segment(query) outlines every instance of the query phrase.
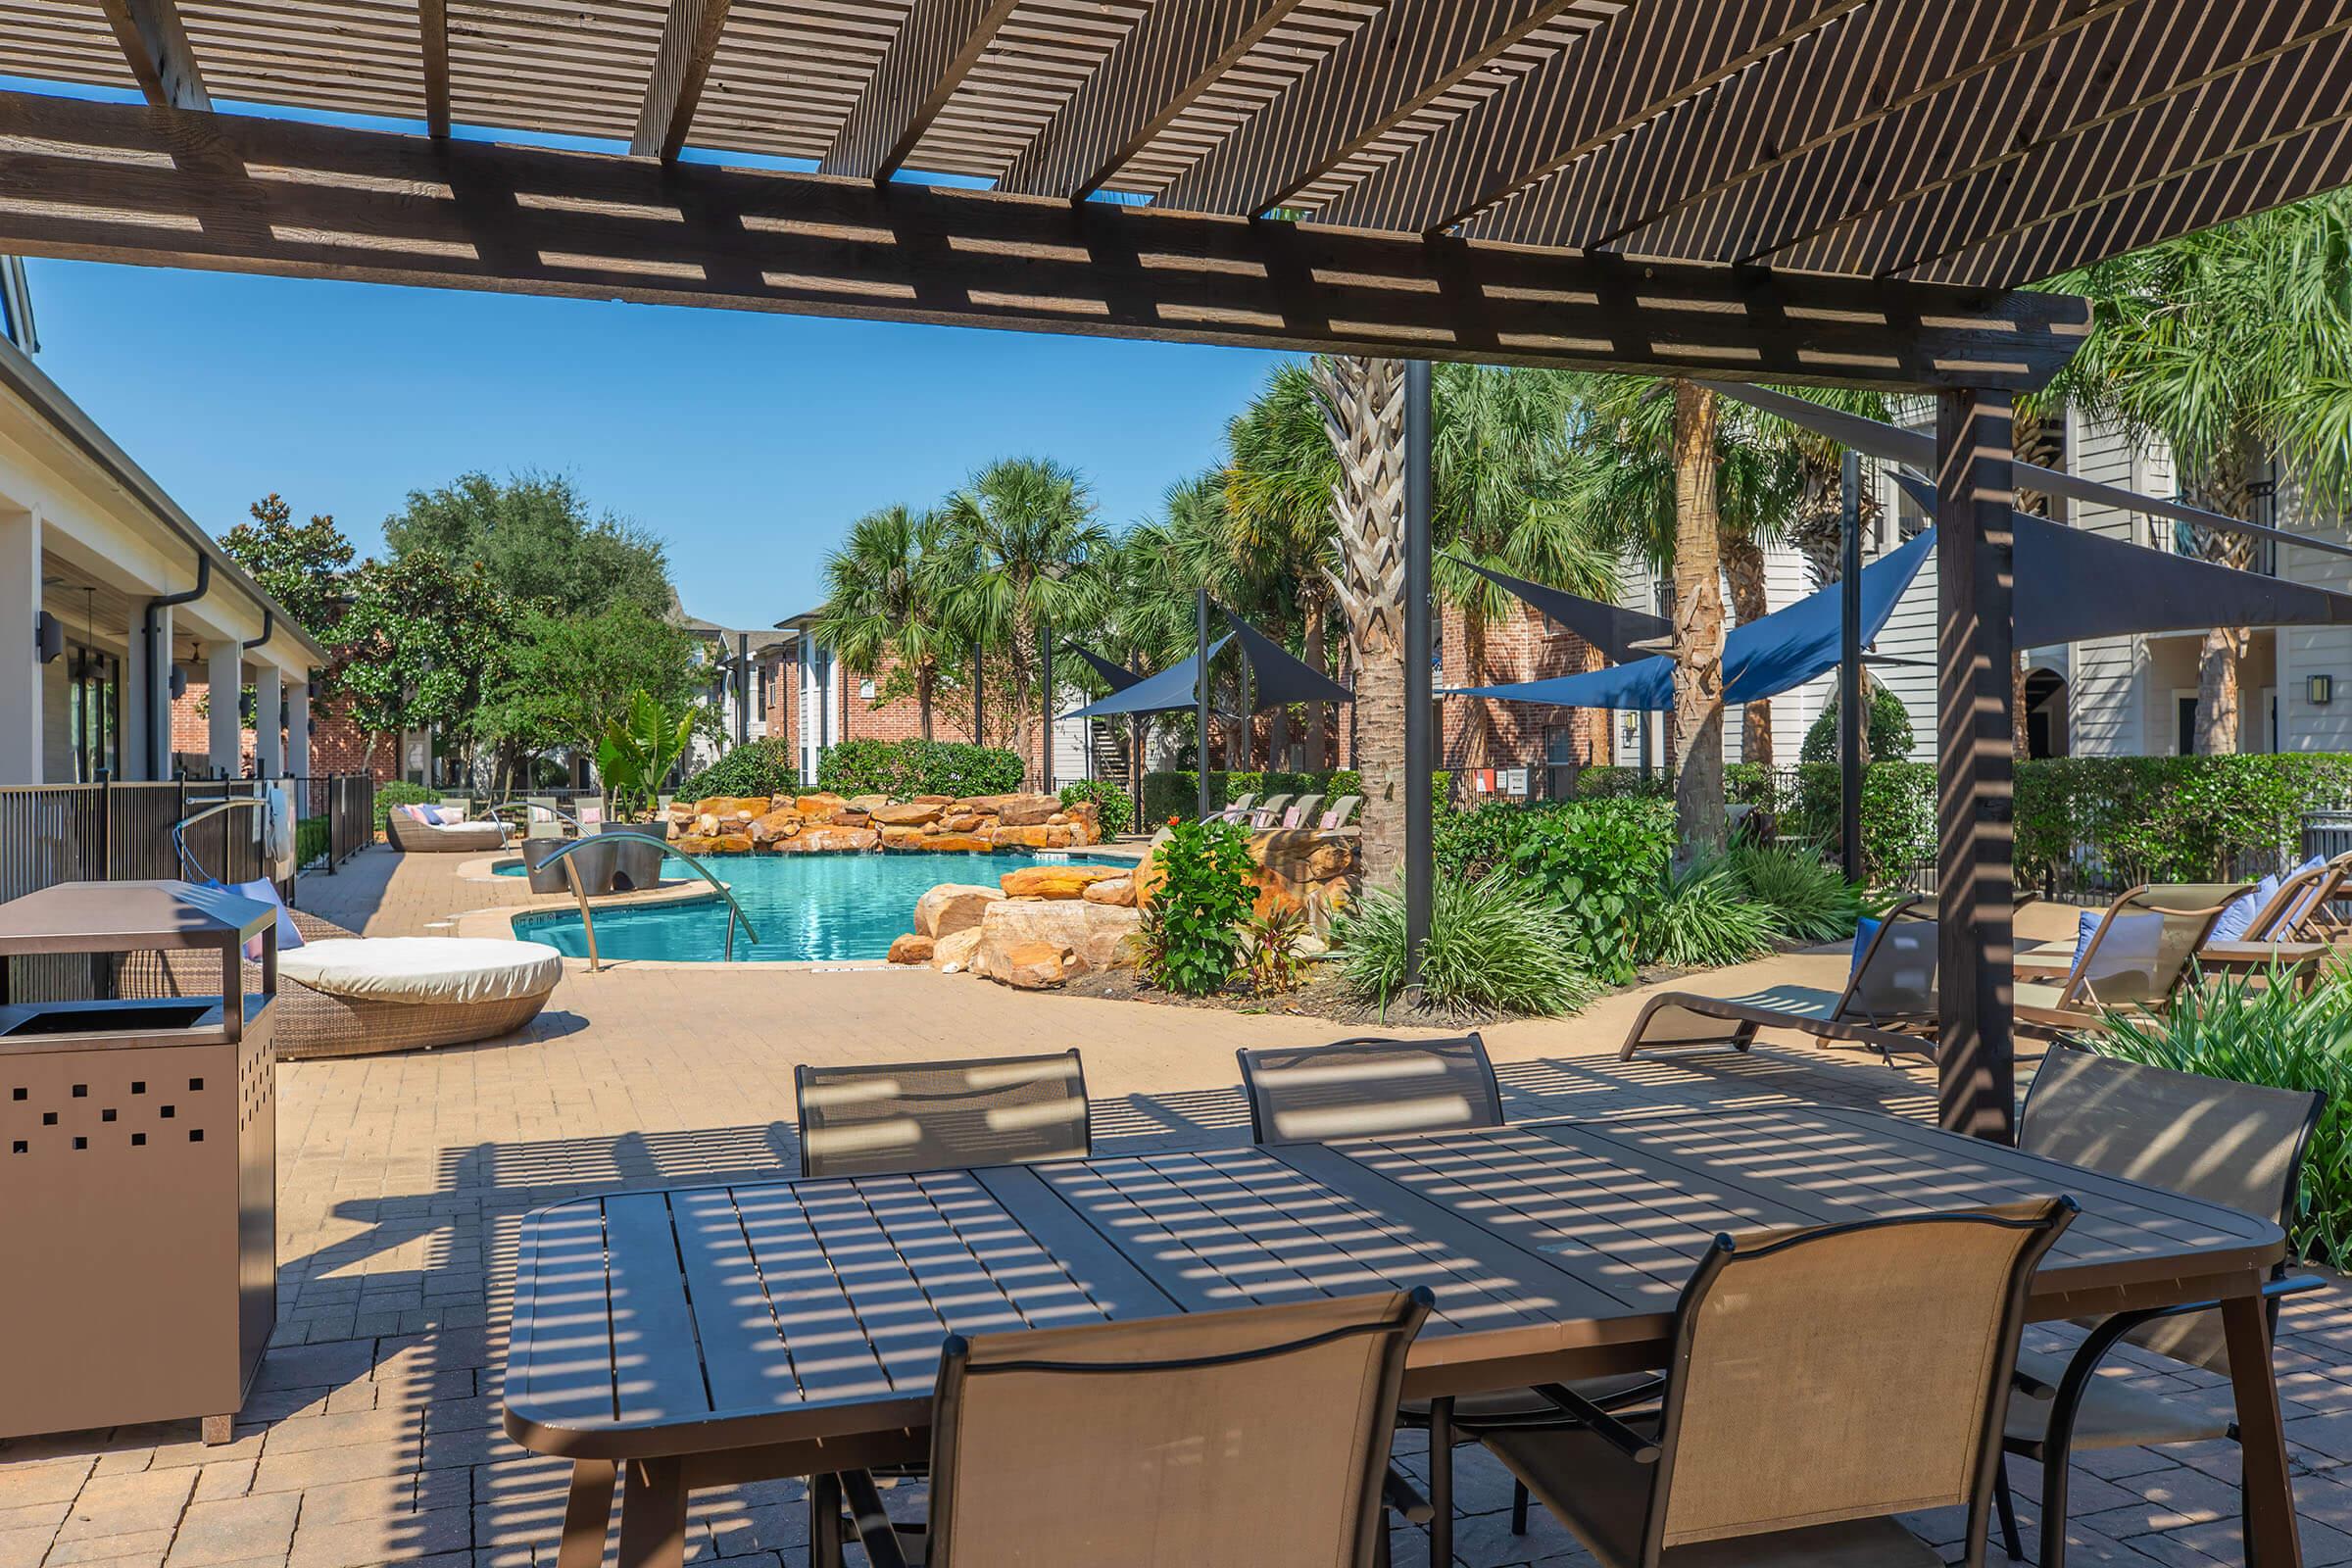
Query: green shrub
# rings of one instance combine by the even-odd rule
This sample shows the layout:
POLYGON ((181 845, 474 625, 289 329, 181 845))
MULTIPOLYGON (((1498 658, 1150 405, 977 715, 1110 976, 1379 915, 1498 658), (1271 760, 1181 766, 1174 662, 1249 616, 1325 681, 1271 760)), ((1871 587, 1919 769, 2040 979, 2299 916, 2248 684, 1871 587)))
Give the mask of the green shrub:
POLYGON ((1679 968, 1715 967, 1743 961, 1769 951, 1773 923, 1770 909, 1750 899, 1728 858, 1718 858, 1668 870, 1661 878, 1642 924, 1642 954, 1645 961, 1657 961, 1679 968))
POLYGON ((965 797, 1010 793, 1020 790, 1025 772, 1021 759, 1009 750, 917 739, 894 742, 874 740, 843 742, 825 749, 818 763, 819 788, 846 796, 881 793, 900 803, 926 794, 965 797))
POLYGON ((395 780, 377 783, 374 792, 374 827, 378 834, 384 833, 388 810, 397 806, 438 804, 444 794, 440 790, 404 781, 395 780))
POLYGON ((308 866, 325 859, 331 852, 331 821, 327 816, 299 817, 296 823, 296 863, 298 867, 308 866))
POLYGON ((1237 823, 1180 822, 1153 857, 1165 874, 1142 919, 1141 934, 1145 951, 1142 967, 1148 979, 1164 990, 1203 996, 1221 988, 1234 972, 1241 955, 1242 927, 1253 905, 1247 831, 1237 823))
POLYGON ((1079 780, 1063 786, 1059 792, 1060 803, 1066 808, 1082 801, 1090 801, 1097 807, 1100 821, 1106 838, 1125 833, 1131 825, 1133 804, 1127 790, 1106 780, 1079 780))
MULTIPOLYGON (((1908 759, 1914 745, 1914 731, 1906 706, 1889 689, 1873 682, 1867 702, 1867 753, 1873 761, 1900 761, 1908 759)), ((1839 758, 1838 697, 1834 691, 1801 742, 1800 761, 1836 763, 1839 758)))
MULTIPOLYGON (((1262 797, 1275 793, 1325 795, 1327 807, 1346 795, 1362 795, 1360 775, 1352 768, 1303 772, 1270 771, 1212 772, 1209 778, 1211 808, 1220 808, 1245 793, 1262 797)), ((1147 771, 1144 780, 1144 821, 1157 824, 1174 815, 1190 821, 1198 817, 1198 774, 1190 770, 1147 771)), ((1440 803, 1446 799, 1446 784, 1441 783, 1435 792, 1440 803)))
POLYGON ((714 797, 742 798, 770 797, 797 792, 801 788, 799 765, 795 752, 783 738, 771 737, 736 747, 709 767, 688 778, 675 794, 678 801, 692 803, 714 797))
POLYGON ((1583 768, 1576 775, 1575 791, 1577 799, 1607 799, 1631 796, 1657 798, 1672 798, 1672 778, 1662 770, 1656 771, 1645 781, 1637 767, 1599 765, 1583 768))
POLYGON ((2325 1104, 2304 1164, 2298 1212, 2289 1227, 2291 1243, 2303 1256, 2322 1258, 2338 1270, 2352 1267, 2352 977, 2340 966, 2307 997, 2294 984, 2273 982, 2258 990, 2239 977, 2222 977, 2184 990, 2161 1017, 2118 1012, 2082 1042, 2093 1050, 2127 1059, 2238 1082, 2319 1093, 2325 1104))
POLYGON ((1674 845, 1674 804, 1663 797, 1636 796, 1525 806, 1494 802, 1442 819, 1436 835, 1436 858, 1444 882, 1479 879, 1499 871, 1532 886, 1557 906, 1573 952, 1592 974, 1613 985, 1632 981, 1643 956, 1642 925, 1674 845))
POLYGON ((1745 896, 1768 912, 1773 929, 1800 941, 1818 944, 1851 937, 1864 910, 1860 890, 1846 883, 1838 869, 1825 862, 1811 848, 1800 843, 1769 846, 1741 846, 1731 849, 1725 859, 1745 896))
MULTIPOLYGON (((1875 884, 1898 880, 1912 864, 1933 861, 1936 848, 1935 768, 1931 762, 1874 761, 1865 772, 1862 808, 1864 871, 1866 879, 1875 884)), ((1838 844, 1840 832, 1841 769, 1836 762, 1813 762, 1799 766, 1794 798, 1782 808, 1781 831, 1826 847, 1838 844)))
MULTIPOLYGON (((1574 954, 1574 935, 1563 911, 1540 888, 1514 880, 1506 870, 1476 879, 1440 878, 1433 890, 1430 933, 1422 951, 1422 993, 1425 1005, 1459 1015, 1497 1011, 1544 1017, 1573 1012, 1596 995, 1598 987, 1574 954)), ((1345 981, 1354 993, 1385 1007, 1403 986, 1404 913, 1402 892, 1394 884, 1367 892, 1334 927, 1345 981)))
POLYGON ((2304 810, 2341 806, 2352 794, 2352 757, 2325 753, 2200 757, 2052 759, 2019 764, 2015 798, 2016 859, 2021 883, 2037 884, 2094 853, 2107 878, 2119 884, 2224 879, 2240 860, 2260 861, 2295 847, 2304 810))

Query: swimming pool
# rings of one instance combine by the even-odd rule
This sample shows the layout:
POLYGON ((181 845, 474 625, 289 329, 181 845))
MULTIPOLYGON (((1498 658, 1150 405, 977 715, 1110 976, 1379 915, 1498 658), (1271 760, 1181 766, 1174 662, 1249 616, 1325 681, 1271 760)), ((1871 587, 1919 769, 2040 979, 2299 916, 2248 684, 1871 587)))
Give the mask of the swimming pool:
MULTIPOLYGON (((914 902, 929 888, 948 881, 994 887, 1002 873, 1041 863, 1040 858, 1019 854, 898 853, 727 857, 707 861, 712 873, 728 884, 761 941, 750 945, 737 930, 737 961, 870 960, 885 957, 893 938, 911 929, 914 902)), ((678 905, 599 908, 594 913, 599 955, 606 959, 721 961, 728 924, 726 904, 714 898, 678 905)), ((517 938, 551 944, 569 956, 587 956, 577 909, 517 915, 513 922, 517 938)), ((681 861, 664 859, 663 878, 694 879, 681 861)), ((1109 864, 1072 855, 1050 863, 1109 864)))

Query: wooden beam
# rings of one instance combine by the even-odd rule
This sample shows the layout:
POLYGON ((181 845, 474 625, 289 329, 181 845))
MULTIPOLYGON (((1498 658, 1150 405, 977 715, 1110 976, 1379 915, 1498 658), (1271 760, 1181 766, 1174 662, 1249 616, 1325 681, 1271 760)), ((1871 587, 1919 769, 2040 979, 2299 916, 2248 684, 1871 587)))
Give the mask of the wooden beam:
POLYGON ((631 154, 674 163, 680 153, 721 39, 732 0, 672 0, 631 143, 631 154))
POLYGON ((419 44, 428 135, 437 140, 447 140, 451 131, 451 81, 446 0, 418 0, 419 44))
POLYGON ((11 93, 0 96, 0 253, 1266 348, 1891 387, 2040 386, 2080 342, 2088 308, 2079 299, 1572 256, 1445 237, 1434 240, 1056 199, 483 143, 11 93))
POLYGON ((1939 1121, 1946 1129, 2004 1143, 2015 1142, 2013 915, 2012 506, 2011 400, 2006 393, 1954 390, 1937 398, 1937 562, 1938 575, 1937 784, 1938 1050, 1939 1121))
POLYGON ((980 60, 998 29, 1013 11, 1018 0, 915 0, 818 168, 821 173, 887 181, 903 164, 968 74, 980 60))
POLYGON ((160 107, 206 111, 213 107, 174 0, 101 0, 102 7, 147 102, 160 107))
POLYGON ((1152 6, 1122 38, 1062 109, 998 181, 1000 191, 1085 199, 1220 78, 1303 0, 1190 0, 1186 3, 1152 6))
POLYGON ((1446 229, 1716 85, 1774 52, 1858 9, 1867 0, 1754 0, 1728 7, 1706 0, 1639 0, 1592 36, 1514 78, 1318 213, 1324 220, 1362 227, 1434 232, 1446 229))
POLYGON ((1330 54, 1186 171, 1157 199, 1170 208, 1251 216, 1277 206, 1333 167, 1568 9, 1571 0, 1428 0, 1414 4, 1390 4, 1341 42, 1330 54))

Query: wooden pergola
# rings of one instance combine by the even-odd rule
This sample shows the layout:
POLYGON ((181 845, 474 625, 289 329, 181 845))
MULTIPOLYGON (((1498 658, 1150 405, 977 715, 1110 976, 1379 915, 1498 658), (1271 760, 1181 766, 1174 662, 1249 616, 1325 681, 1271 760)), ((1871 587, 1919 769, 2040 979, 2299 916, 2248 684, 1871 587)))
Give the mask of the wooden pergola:
MULTIPOLYGON (((2085 330, 2082 301, 2019 288, 2062 270, 2352 180, 2352 7, 2334 0, 0 0, 0 73, 133 90, 142 103, 0 93, 0 253, 1400 358, 1423 366, 1408 381, 1408 713, 1428 714, 1426 361, 1444 359, 1927 390, 1938 397, 1942 1108, 1947 1126, 2003 1138, 2011 1125, 2010 395, 2043 384, 2085 330), (500 132, 595 138, 608 153, 497 143, 500 132), (286 109, 381 118, 385 130, 289 119, 286 109), (814 172, 724 166, 728 155, 802 161, 814 172), (899 177, 912 171, 985 181, 965 189, 899 177)), ((1427 892, 1429 747, 1409 747, 1408 862, 1427 892)))

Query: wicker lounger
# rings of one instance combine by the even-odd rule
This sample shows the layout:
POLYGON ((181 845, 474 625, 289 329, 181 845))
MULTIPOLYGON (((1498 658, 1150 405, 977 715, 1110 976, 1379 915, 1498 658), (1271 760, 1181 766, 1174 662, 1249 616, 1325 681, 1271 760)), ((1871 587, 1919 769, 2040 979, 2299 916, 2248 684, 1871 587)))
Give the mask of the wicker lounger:
MULTIPOLYGON (((369 998, 348 998, 315 990, 281 973, 275 1008, 276 1056, 283 1059, 359 1055, 478 1042, 509 1034, 528 1024, 544 1007, 553 990, 516 998, 475 1003, 401 1003, 369 998)), ((220 975, 213 955, 173 952, 138 954, 127 958, 120 974, 120 994, 126 998, 218 994, 220 975)), ((357 937, 355 933, 301 910, 287 911, 307 943, 357 937)), ((260 964, 245 963, 244 985, 249 992, 260 990, 260 964)))
POLYGON ((395 808, 387 812, 385 820, 386 836, 392 848, 402 853, 460 853, 476 854, 498 851, 508 843, 504 828, 495 821, 470 822, 449 827, 436 827, 418 823, 395 808))

